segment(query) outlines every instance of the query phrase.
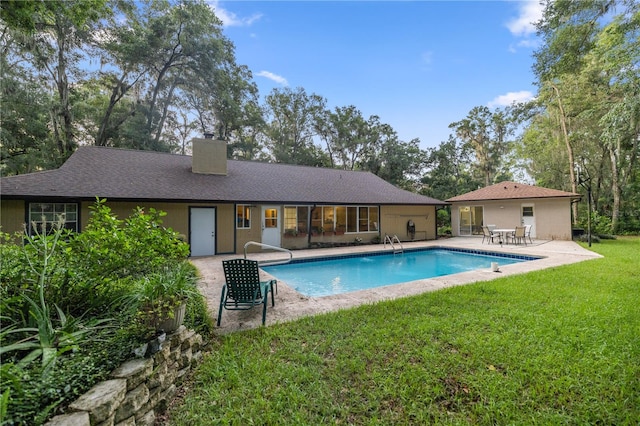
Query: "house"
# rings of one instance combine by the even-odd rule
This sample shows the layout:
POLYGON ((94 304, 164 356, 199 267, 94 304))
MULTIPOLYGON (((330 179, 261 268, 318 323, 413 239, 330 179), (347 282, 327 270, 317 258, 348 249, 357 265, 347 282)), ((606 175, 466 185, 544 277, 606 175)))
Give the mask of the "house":
POLYGON ((512 228, 516 226, 531 225, 531 237, 547 240, 571 240, 572 236, 571 211, 571 203, 580 199, 580 194, 506 181, 451 198, 447 200, 451 205, 452 234, 456 236, 482 235, 482 225, 495 225, 499 228, 512 228))
POLYGON ((210 139, 194 139, 192 156, 88 146, 78 148, 60 169, 0 178, 1 216, 2 231, 11 233, 22 230, 23 224, 41 221, 43 216, 50 222, 64 212, 67 227, 79 231, 86 227, 90 207, 98 197, 107 199, 108 205, 120 219, 129 216, 136 207, 153 208, 167 212, 162 224, 182 234, 190 244, 193 256, 244 252, 245 243, 252 241, 284 248, 305 248, 315 243, 344 244, 358 240, 368 242, 389 235, 402 239, 436 239, 436 208, 447 203, 400 189, 370 173, 282 164, 226 160, 226 142, 210 139), (415 224, 415 235, 407 232, 408 220, 415 224))

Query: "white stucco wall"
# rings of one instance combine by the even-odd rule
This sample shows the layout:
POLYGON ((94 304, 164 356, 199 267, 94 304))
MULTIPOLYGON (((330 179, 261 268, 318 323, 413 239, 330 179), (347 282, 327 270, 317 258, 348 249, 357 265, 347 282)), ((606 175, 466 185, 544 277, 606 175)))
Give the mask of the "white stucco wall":
POLYGON ((570 198, 546 198, 544 199, 527 199, 496 201, 487 201, 452 203, 452 232, 453 236, 459 236, 459 209, 463 206, 483 206, 484 225, 494 224, 499 228, 514 228, 522 223, 521 211, 523 205, 532 205, 534 209, 535 231, 535 238, 545 240, 572 240, 570 198))

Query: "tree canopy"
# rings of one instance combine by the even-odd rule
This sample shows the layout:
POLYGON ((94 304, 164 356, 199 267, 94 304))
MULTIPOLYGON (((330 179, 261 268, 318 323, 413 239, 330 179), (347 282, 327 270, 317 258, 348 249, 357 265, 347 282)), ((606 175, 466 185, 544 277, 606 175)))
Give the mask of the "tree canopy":
MULTIPOLYGON (((538 91, 534 101, 497 110, 478 105, 450 126, 451 136, 435 148, 421 149, 419 140, 401 141, 396 131, 375 114, 365 117, 357 105, 333 106, 322 95, 308 92, 303 88, 277 88, 261 96, 249 68, 236 62, 234 45, 226 36, 213 7, 205 0, 80 0, 56 1, 3 1, 0 8, 2 47, 0 86, 3 102, 0 136, 1 171, 4 176, 59 167, 79 145, 96 145, 189 154, 189 139, 207 133, 227 142, 229 158, 369 171, 398 186, 443 200, 506 179, 522 179, 547 187, 584 193, 589 184, 593 193, 593 213, 610 232, 640 231, 640 174, 638 166, 640 129, 640 4, 632 0, 548 0, 537 28, 542 43, 532 56, 538 91)), ((584 221, 585 206, 574 205, 574 222, 584 221)))

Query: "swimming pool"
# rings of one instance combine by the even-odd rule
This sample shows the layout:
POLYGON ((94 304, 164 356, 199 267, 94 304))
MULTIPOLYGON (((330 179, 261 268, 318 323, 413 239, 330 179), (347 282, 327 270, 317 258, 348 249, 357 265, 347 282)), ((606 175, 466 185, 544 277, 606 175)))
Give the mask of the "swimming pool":
POLYGON ((490 267, 492 262, 497 262, 500 266, 537 259, 537 257, 488 252, 477 250, 469 250, 446 248, 431 248, 418 250, 407 250, 400 254, 380 252, 342 256, 327 258, 297 259, 287 264, 260 267, 266 272, 283 281, 305 296, 318 297, 345 293, 388 285, 435 277, 490 267))

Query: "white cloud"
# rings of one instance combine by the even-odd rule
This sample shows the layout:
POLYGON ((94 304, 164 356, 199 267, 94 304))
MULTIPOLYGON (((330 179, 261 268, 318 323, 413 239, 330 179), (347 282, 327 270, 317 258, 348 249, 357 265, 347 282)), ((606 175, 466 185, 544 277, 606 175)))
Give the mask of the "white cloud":
POLYGON ((511 44, 508 49, 510 53, 516 53, 519 48, 532 49, 538 48, 541 44, 540 40, 535 38, 526 38, 528 39, 523 39, 514 44, 511 44))
POLYGON ((215 14, 222 22, 224 27, 239 26, 250 26, 257 21, 262 18, 262 14, 256 13, 248 17, 238 17, 238 15, 221 7, 218 1, 216 0, 209 3, 214 10, 215 14))
POLYGON ((273 73, 264 70, 259 72, 255 75, 259 76, 264 77, 273 81, 283 86, 288 86, 288 81, 283 77, 273 73))
POLYGON ((526 102, 534 99, 533 93, 529 91, 521 91, 517 92, 508 92, 507 94, 501 95, 495 98, 486 105, 490 108, 513 105, 511 104, 516 103, 526 102))
POLYGON ((536 33, 535 23, 542 18, 544 7, 540 4, 539 0, 529 0, 519 3, 519 16, 507 22, 506 26, 513 35, 523 37, 527 37, 536 33))

